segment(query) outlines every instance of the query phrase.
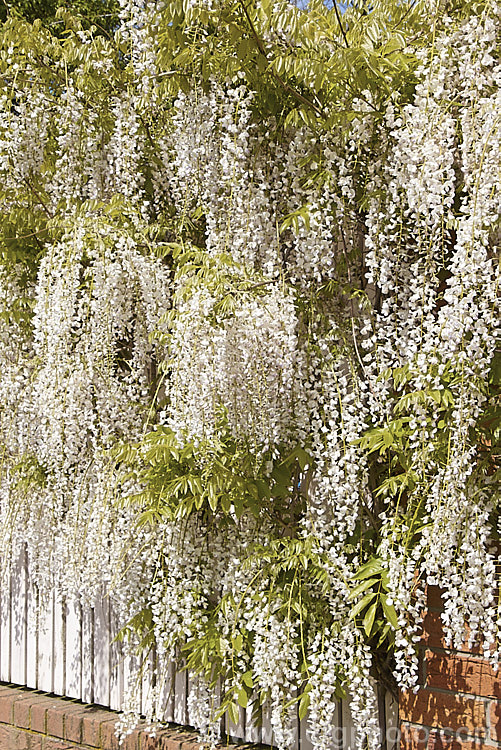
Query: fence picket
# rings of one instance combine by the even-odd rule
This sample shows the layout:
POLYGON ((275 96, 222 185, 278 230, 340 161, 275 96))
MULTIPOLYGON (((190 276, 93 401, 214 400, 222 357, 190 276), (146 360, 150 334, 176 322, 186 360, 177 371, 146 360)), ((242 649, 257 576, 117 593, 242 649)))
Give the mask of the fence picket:
POLYGON ((160 680, 158 688, 160 706, 163 706, 163 713, 162 720, 166 722, 174 722, 174 685, 175 669, 174 665, 171 661, 168 665, 165 663, 160 666, 162 667, 158 672, 158 679, 160 680))
POLYGON ((95 603, 94 612, 94 702, 100 705, 108 706, 110 701, 110 662, 111 654, 110 631, 110 610, 108 598, 98 597, 95 603))
POLYGON ((299 730, 298 734, 299 746, 300 750, 312 750, 313 745, 310 739, 308 723, 307 718, 304 718, 299 725, 299 730))
POLYGON ((262 740, 261 737, 261 727, 256 726, 252 721, 252 717, 253 709, 252 704, 249 704, 245 710, 246 714, 245 723, 245 736, 244 738, 246 742, 260 744, 262 740))
POLYGON ((110 603, 109 608, 110 636, 110 707, 114 710, 119 710, 122 708, 124 689, 124 662, 121 642, 117 638, 119 628, 118 623, 118 619, 110 603))
POLYGON ((66 674, 65 670, 66 656, 66 604, 59 592, 54 592, 53 609, 53 639, 52 662, 52 670, 53 692, 58 695, 64 695, 66 686, 66 674))
POLYGON ((347 698, 340 700, 340 724, 342 728, 342 734, 344 750, 355 750, 355 734, 350 705, 350 697, 348 693, 347 698))
POLYGON ((81 700, 87 703, 92 703, 94 700, 94 609, 91 607, 82 607, 81 627, 82 637, 82 685, 81 700))
POLYGON ((66 680, 65 681, 65 694, 71 698, 81 699, 82 695, 82 635, 81 606, 79 602, 73 599, 66 602, 66 634, 65 663, 64 667, 66 680))
POLYGON ((142 667, 141 684, 141 714, 148 716, 154 715, 155 703, 154 689, 155 683, 155 655, 151 651, 145 659, 142 667))
POLYGON ((11 680, 11 581, 10 577, 2 582, 2 586, 0 590, 0 680, 10 682, 11 680))
MULTIPOLYGON (((221 679, 219 678, 215 687, 215 705, 218 709, 223 700, 224 696, 222 684, 221 679)), ((224 714, 219 721, 219 731, 221 738, 225 738, 226 724, 226 718, 224 714)))
POLYGON ((14 684, 26 685, 26 654, 27 614, 26 607, 27 603, 26 594, 26 551, 23 549, 13 567, 11 610, 11 673, 10 678, 14 684))
MULTIPOLYGON (((290 750, 299 750, 299 725, 298 710, 298 706, 299 705, 295 704, 292 725, 294 732, 294 736, 295 738, 290 750)), ((295 697, 297 697, 297 692, 294 693, 295 697)))
POLYGON ((174 683, 174 722, 182 725, 186 724, 188 720, 187 713, 187 672, 178 670, 176 673, 174 683))
POLYGON ((384 696, 385 708, 385 726, 383 729, 385 736, 383 739, 383 747, 386 742, 386 750, 397 750, 399 739, 398 708, 398 703, 397 699, 390 691, 386 691, 384 696))
POLYGON ((230 739, 243 739, 245 735, 245 709, 239 707, 239 720, 237 724, 234 724, 228 717, 227 722, 227 734, 230 739))
POLYGON ((39 615, 38 590, 29 579, 26 568, 26 686, 36 689, 38 680, 38 645, 39 615))
POLYGON ((271 709, 268 703, 266 701, 262 708, 262 717, 261 740, 263 744, 271 745, 275 745, 273 733, 271 725, 271 709))
POLYGON ((39 601, 38 636, 38 651, 37 658, 38 664, 37 689, 50 692, 54 691, 53 669, 53 655, 55 647, 56 636, 54 630, 54 594, 46 601, 39 601))
POLYGON ((132 708, 138 712, 141 710, 141 697, 142 689, 141 680, 138 681, 138 659, 135 653, 131 653, 127 651, 124 654, 122 658, 123 664, 123 681, 124 689, 135 696, 134 705, 132 708))

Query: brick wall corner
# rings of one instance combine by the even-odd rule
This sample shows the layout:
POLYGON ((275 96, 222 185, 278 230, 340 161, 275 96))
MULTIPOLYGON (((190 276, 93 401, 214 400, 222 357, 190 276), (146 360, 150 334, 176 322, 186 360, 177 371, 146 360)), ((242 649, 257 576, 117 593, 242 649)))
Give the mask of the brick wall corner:
POLYGON ((497 672, 481 654, 478 647, 470 648, 466 642, 460 650, 446 647, 441 619, 442 603, 440 590, 429 586, 422 638, 419 645, 420 659, 420 682, 418 691, 401 691, 399 702, 400 750, 501 750, 501 668, 497 672))

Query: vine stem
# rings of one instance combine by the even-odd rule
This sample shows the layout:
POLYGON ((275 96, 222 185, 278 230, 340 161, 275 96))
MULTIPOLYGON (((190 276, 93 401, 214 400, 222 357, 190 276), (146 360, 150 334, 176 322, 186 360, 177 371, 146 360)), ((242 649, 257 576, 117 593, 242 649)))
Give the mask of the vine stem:
POLYGON ((338 9, 336 0, 334 0, 333 6, 334 8, 337 21, 342 34, 345 45, 348 49, 350 46, 347 39, 347 38, 338 9))
MULTIPOLYGON (((272 74, 283 88, 304 104, 310 107, 319 115, 323 116, 322 110, 306 97, 289 84, 283 80, 279 73, 272 69, 271 70, 272 74)), ((250 28, 260 52, 268 62, 266 51, 262 41, 258 34, 245 4, 244 0, 238 0, 243 10, 249 24, 250 28)))

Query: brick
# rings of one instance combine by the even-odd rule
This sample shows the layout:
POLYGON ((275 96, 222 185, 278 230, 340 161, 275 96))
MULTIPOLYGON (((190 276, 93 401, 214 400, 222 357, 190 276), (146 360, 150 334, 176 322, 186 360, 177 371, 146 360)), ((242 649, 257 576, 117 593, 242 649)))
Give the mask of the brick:
POLYGON ((64 702, 55 701, 52 706, 48 706, 46 721, 46 733, 55 737, 63 738, 64 734, 64 702))
POLYGON ((46 732, 46 718, 48 705, 46 704, 35 702, 31 708, 31 726, 32 730, 40 733, 45 734, 46 732))
POLYGON ((199 750, 203 746, 197 741, 197 736, 195 732, 185 731, 174 729, 165 729, 157 732, 155 737, 151 737, 144 731, 140 733, 139 750, 199 750))
POLYGON ((82 723, 82 731, 81 742, 94 748, 99 748, 100 742, 100 725, 102 721, 106 720, 110 717, 110 713, 102 709, 96 708, 92 706, 86 706, 83 708, 82 723))
POLYGON ((15 701, 19 698, 19 691, 12 690, 6 691, 4 690, 0 695, 0 722, 8 724, 13 724, 13 709, 15 701))
MULTIPOLYGON (((182 741, 182 750, 200 750, 205 746, 198 741, 198 737, 196 733, 194 733, 188 741, 182 741)), ((234 746, 231 747, 234 749, 234 746)))
POLYGON ((416 724, 421 724, 431 727, 437 727, 441 729, 464 730, 469 734, 481 736, 485 735, 486 718, 485 705, 483 701, 451 694, 433 692, 427 689, 421 689, 417 694, 410 691, 401 691, 399 703, 399 715, 401 720, 416 724))
POLYGON ((19 695, 19 689, 10 685, 4 683, 0 683, 0 696, 12 694, 19 695))
MULTIPOLYGON (((140 736, 140 750, 158 750, 161 739, 157 737, 155 739, 144 732, 143 731, 140 736)), ((163 746, 161 750, 164 750, 163 746)))
POLYGON ((201 746, 201 743, 197 741, 197 734, 195 731, 187 729, 171 729, 166 731, 166 734, 172 735, 173 739, 180 743, 184 746, 182 747, 191 745, 199 750, 201 746))
POLYGON ((413 727, 404 725, 401 727, 400 744, 400 750, 427 750, 427 747, 430 733, 430 729, 427 727, 413 727))
POLYGON ((30 728, 34 731, 45 734, 47 729, 47 713, 49 709, 54 706, 54 699, 43 697, 34 697, 31 707, 31 713, 30 728))
POLYGON ((419 727, 403 725, 401 733, 400 750, 499 750, 498 746, 487 743, 482 738, 471 738, 464 735, 457 736, 453 734, 442 732, 424 727, 419 727))
POLYGON ((480 739, 468 739, 464 736, 456 737, 442 733, 434 732, 430 734, 430 738, 428 743, 427 750, 500 750, 496 746, 487 744, 480 739))
POLYGON ((439 648, 444 647, 444 638, 443 625, 441 620, 440 613, 428 610, 424 614, 422 630, 422 643, 430 647, 439 648))
MULTIPOLYGON (((181 750, 182 745, 179 739, 170 734, 170 735, 163 734, 159 735, 155 738, 150 737, 145 734, 141 734, 140 750, 181 750)), ((188 745, 185 750, 189 750, 188 745)))
POLYGON ((116 723, 118 716, 113 716, 113 718, 100 722, 100 743, 99 747, 103 750, 121 750, 118 739, 115 733, 116 723))
POLYGON ((30 748, 29 742, 30 738, 29 734, 21 729, 11 726, 4 726, 0 725, 0 747, 3 750, 35 750, 35 747, 30 748))
MULTIPOLYGON (((424 614, 422 632, 422 644, 431 648, 446 648, 443 626, 440 613, 436 611, 427 610, 424 614)), ((460 651, 466 653, 478 654, 481 653, 481 646, 477 643, 470 647, 465 640, 460 651)), ((468 628, 466 628, 466 637, 468 633, 468 628)))
POLYGON ((46 737, 42 739, 42 743, 41 750, 79 750, 75 745, 69 746, 66 742, 56 739, 46 737))
POLYGON ((194 737, 189 743, 183 742, 182 746, 182 750, 200 750, 204 748, 203 744, 198 741, 196 737, 194 737))
POLYGON ((489 697, 501 698, 501 674, 495 672, 490 664, 486 660, 460 654, 441 654, 427 650, 425 655, 426 665, 426 686, 489 697))
POLYGON ((82 705, 68 703, 65 707, 64 712, 64 730, 63 735, 57 735, 67 740, 77 743, 81 743, 82 739, 82 727, 84 712, 82 705))
POLYGON ((15 702, 13 708, 13 723, 18 727, 28 729, 30 728, 30 721, 31 705, 34 697, 30 694, 26 695, 22 693, 15 702))
POLYGON ((491 703, 490 724, 490 739, 501 743, 501 701, 491 703))
MULTIPOLYGON (((172 731, 170 731, 159 733, 156 739, 151 738, 144 734, 141 739, 140 750, 181 750, 182 742, 177 733, 172 731), (155 747, 155 740, 157 744, 155 747)), ((186 744, 186 750, 189 750, 187 743, 186 744)))
MULTIPOLYGON (((120 746, 115 735, 115 727, 118 716, 116 712, 97 706, 84 705, 76 701, 54 697, 37 691, 0 685, 0 705, 8 719, 7 724, 13 721, 15 712, 16 720, 30 725, 30 729, 0 724, 0 750, 142 750, 200 750, 202 746, 197 740, 196 733, 187 729, 173 727, 160 730, 155 738, 148 737, 144 725, 133 731, 120 746)), ((255 750, 251 745, 242 745, 239 750, 255 750)), ((228 750, 236 750, 234 745, 230 745, 228 750)))
POLYGON ((140 746, 140 730, 135 730, 125 737, 121 746, 121 750, 139 750, 140 746))
POLYGON ((141 733, 140 750, 181 750, 182 744, 179 738, 175 736, 172 732, 159 732, 156 737, 151 737, 145 733, 141 733))
POLYGON ((203 746, 198 741, 196 733, 192 731, 174 730, 167 730, 162 740, 161 750, 178 750, 180 747, 184 750, 199 750, 203 746))

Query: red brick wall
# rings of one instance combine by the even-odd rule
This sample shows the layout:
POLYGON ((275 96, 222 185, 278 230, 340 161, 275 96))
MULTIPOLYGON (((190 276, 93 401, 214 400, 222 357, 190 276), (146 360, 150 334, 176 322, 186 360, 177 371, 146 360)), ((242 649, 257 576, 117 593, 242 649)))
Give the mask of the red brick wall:
MULTIPOLYGON (((116 713, 96 706, 85 705, 72 700, 59 698, 32 690, 0 684, 0 750, 119 750, 119 746, 115 733, 116 713)), ((195 733, 178 728, 160 730, 155 738, 149 737, 145 731, 138 730, 128 737, 122 745, 120 750, 201 750, 195 733)), ((239 750, 247 747, 240 745, 239 750)))
POLYGON ((478 648, 469 649, 467 645, 460 651, 445 648, 441 619, 442 604, 439 590, 431 587, 428 593, 428 605, 420 648, 420 688, 418 692, 401 692, 399 700, 399 714, 401 734, 401 750, 501 750, 501 668, 497 673, 480 654, 478 648))

